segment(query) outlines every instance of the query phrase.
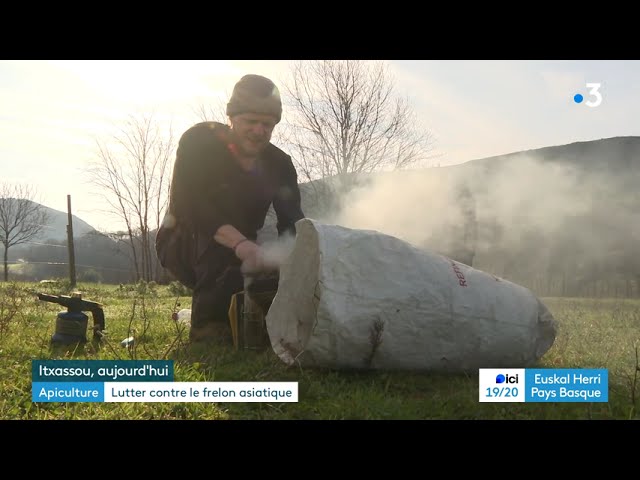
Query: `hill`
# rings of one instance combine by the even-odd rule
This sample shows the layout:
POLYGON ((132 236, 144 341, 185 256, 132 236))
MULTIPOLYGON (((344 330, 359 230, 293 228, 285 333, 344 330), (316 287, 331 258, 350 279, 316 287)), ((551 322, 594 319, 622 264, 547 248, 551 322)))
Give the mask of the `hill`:
POLYGON ((301 185, 304 212, 308 217, 353 228, 372 229, 401 238, 419 247, 430 249, 454 258, 467 258, 462 251, 470 244, 474 251, 473 266, 507 278, 545 294, 574 295, 597 292, 613 294, 640 295, 640 192, 637 187, 640 181, 640 137, 617 137, 548 147, 473 160, 459 165, 363 175, 350 179, 352 187, 338 199, 332 196, 328 207, 319 194, 324 188, 335 193, 335 187, 324 181, 301 185))
MULTIPOLYGON (((62 241, 67 241, 67 235, 68 213, 53 209, 43 205, 43 206, 49 217, 49 221, 39 236, 32 241, 36 242, 43 242, 47 240, 62 241)), ((74 238, 82 236, 90 232, 95 231, 94 227, 75 215, 72 216, 74 238)))
POLYGON ((637 171, 640 166, 640 137, 628 136, 624 137, 614 137, 591 141, 585 141, 524 151, 469 161, 462 165, 467 166, 482 167, 490 171, 500 167, 506 162, 516 162, 521 159, 536 158, 545 163, 551 163, 567 165, 583 169, 588 169, 594 172, 609 172, 613 169, 624 171, 633 170, 637 171))

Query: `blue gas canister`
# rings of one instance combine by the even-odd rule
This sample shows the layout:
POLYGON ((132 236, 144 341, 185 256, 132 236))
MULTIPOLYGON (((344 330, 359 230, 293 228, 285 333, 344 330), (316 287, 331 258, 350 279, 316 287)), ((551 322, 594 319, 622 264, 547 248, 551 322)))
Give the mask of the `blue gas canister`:
POLYGON ((82 312, 63 311, 57 314, 55 332, 51 339, 52 343, 68 345, 68 344, 79 343, 84 343, 87 341, 86 334, 88 323, 88 315, 82 312))
POLYGON ((55 332, 52 336, 51 343, 56 344, 68 345, 87 342, 87 338, 86 334, 88 325, 88 316, 83 312, 90 311, 93 317, 93 339, 99 341, 105 333, 105 320, 102 305, 96 302, 84 300, 79 292, 75 292, 71 296, 59 295, 53 295, 42 293, 38 293, 38 298, 43 301, 54 303, 67 307, 67 311, 59 312, 56 319, 56 323, 55 332))

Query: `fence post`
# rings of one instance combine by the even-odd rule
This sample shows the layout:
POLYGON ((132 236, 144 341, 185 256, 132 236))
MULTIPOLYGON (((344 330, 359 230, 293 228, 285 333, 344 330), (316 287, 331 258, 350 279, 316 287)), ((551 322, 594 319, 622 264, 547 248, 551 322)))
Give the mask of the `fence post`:
POLYGON ((67 232, 68 242, 69 268, 70 282, 72 288, 76 286, 75 252, 73 240, 73 227, 72 223, 71 202, 71 196, 67 194, 68 218, 67 232))

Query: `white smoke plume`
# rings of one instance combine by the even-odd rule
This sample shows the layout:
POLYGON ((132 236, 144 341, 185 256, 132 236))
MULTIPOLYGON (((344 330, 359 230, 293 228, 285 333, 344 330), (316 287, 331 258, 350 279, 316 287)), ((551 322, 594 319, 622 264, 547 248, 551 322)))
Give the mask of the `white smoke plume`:
POLYGON ((295 245, 295 237, 291 235, 284 235, 278 238, 264 241, 261 246, 263 258, 264 262, 268 264, 279 268, 292 252, 295 245))

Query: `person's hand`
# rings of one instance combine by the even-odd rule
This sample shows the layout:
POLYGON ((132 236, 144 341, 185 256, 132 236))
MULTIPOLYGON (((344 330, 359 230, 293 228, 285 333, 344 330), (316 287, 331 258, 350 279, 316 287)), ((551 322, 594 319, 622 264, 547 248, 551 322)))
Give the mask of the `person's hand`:
POLYGON ((241 243, 236 247, 235 252, 236 256, 242 261, 241 268, 241 272, 244 274, 252 274, 270 271, 277 270, 278 266, 276 263, 269 261, 262 248, 255 243, 248 240, 241 243))

